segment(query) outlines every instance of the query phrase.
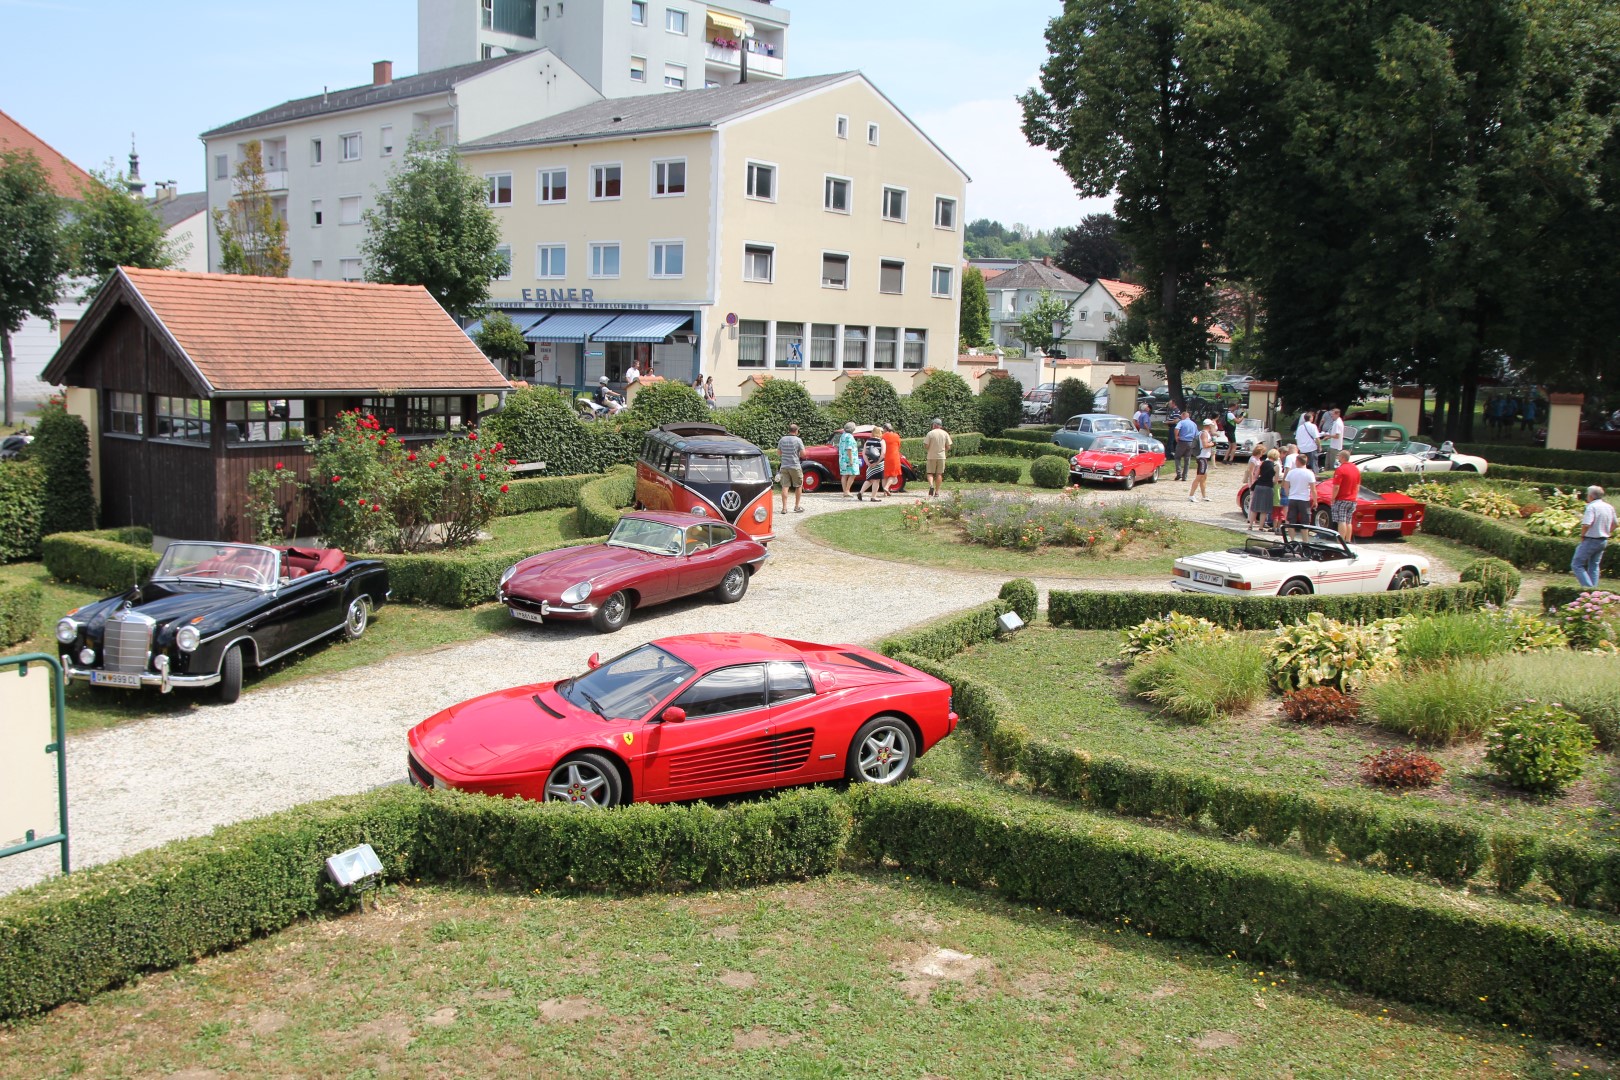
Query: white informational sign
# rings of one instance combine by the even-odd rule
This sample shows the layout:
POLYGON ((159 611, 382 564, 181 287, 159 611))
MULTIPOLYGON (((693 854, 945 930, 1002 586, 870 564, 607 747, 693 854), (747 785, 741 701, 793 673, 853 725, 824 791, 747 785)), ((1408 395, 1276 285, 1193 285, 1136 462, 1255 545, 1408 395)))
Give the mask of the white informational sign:
POLYGON ((45 750, 55 739, 54 713, 51 700, 52 670, 47 664, 33 663, 24 668, 26 674, 19 676, 17 667, 0 668, 0 848, 23 842, 30 829, 38 836, 54 835, 59 831, 57 786, 58 768, 56 756, 45 750))

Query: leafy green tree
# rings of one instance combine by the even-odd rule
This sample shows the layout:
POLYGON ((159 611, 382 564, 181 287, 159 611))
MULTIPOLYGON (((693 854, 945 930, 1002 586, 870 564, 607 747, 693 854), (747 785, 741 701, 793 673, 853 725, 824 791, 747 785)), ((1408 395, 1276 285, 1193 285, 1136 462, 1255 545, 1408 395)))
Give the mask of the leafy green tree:
POLYGON ((59 297, 61 280, 70 265, 61 223, 63 201, 53 192, 46 172, 31 152, 14 150, 0 153, 0 358, 3 362, 3 420, 8 426, 14 421, 13 355, 11 338, 30 314, 55 324, 52 306, 59 297))
POLYGON ((490 282, 508 268, 506 259, 497 249, 501 238, 499 225, 490 207, 485 182, 467 170, 456 153, 434 141, 412 137, 403 162, 377 196, 377 207, 364 213, 367 235, 362 245, 367 280, 382 283, 423 285, 450 314, 467 315, 481 306, 488 297, 490 282))
POLYGON ((828 405, 828 413, 837 424, 852 420, 859 424, 873 424, 890 423, 899 428, 903 420, 903 408, 898 394, 888 381, 878 376, 861 375, 851 378, 846 386, 828 405))
POLYGON ((978 399, 979 416, 977 429, 986 435, 995 436, 1005 429, 1016 427, 1022 420, 1022 400, 1023 388, 1019 380, 1010 376, 997 376, 987 379, 978 399))
POLYGON ((932 419, 941 419, 945 429, 953 434, 976 429, 978 417, 977 404, 972 389, 961 375, 951 371, 936 370, 930 374, 905 401, 906 422, 905 433, 910 436, 922 436, 931 429, 932 419))
POLYGON ((1057 264, 1066 271, 1089 282, 1100 278, 1129 279, 1135 268, 1128 247, 1119 235, 1119 222, 1112 214, 1091 214, 1085 216, 1079 225, 1061 234, 1061 248, 1056 258, 1057 264))
POLYGON ((75 272, 93 282, 86 292, 87 298, 93 295, 118 266, 166 270, 174 265, 179 254, 167 236, 161 220, 144 202, 130 192, 123 176, 110 163, 104 170, 92 172, 93 181, 84 192, 82 200, 64 231, 75 272))
POLYGON ((798 424, 800 436, 808 446, 828 441, 836 427, 825 409, 817 404, 803 384, 789 379, 772 378, 767 380, 724 419, 730 431, 764 448, 773 448, 781 437, 786 434, 789 424, 798 424))
POLYGON ((991 344, 991 324, 988 298, 983 273, 977 267, 968 267, 963 274, 960 307, 960 333, 963 343, 969 348, 982 348, 991 344))
POLYGON ((89 467, 89 434, 84 422, 56 401, 45 406, 40 416, 30 458, 44 474, 45 482, 41 520, 41 535, 95 528, 96 507, 89 467))
POLYGON ((494 311, 485 316, 473 336, 474 342, 489 360, 504 373, 512 372, 513 366, 527 356, 528 344, 516 324, 504 312, 494 311))
POLYGON ((252 140, 243 145, 243 155, 233 174, 233 194, 224 210, 214 210, 211 216, 220 247, 220 264, 223 273, 286 278, 290 268, 290 256, 286 244, 287 225, 278 212, 266 178, 260 141, 252 140))
POLYGON ((1095 411, 1095 397, 1090 387, 1079 379, 1067 378, 1058 383, 1053 395, 1051 415, 1054 423, 1064 423, 1068 417, 1095 411))
POLYGON ((1060 324, 1066 330, 1072 318, 1070 314, 1071 303, 1058 298, 1049 290, 1043 289, 1039 294, 1035 303, 1021 314, 1018 321, 1018 336, 1027 350, 1049 351, 1063 338, 1054 332, 1054 324, 1060 324))
POLYGON ((641 386, 627 414, 644 421, 647 430, 666 423, 710 421, 712 411, 699 391, 681 381, 665 381, 641 386))

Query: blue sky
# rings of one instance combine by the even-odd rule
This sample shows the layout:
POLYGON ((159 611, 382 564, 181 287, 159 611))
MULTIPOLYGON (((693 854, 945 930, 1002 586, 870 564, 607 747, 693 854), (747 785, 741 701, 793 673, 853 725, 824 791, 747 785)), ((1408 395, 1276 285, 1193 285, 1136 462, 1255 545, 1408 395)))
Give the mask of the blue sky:
MULTIPOLYGON (((135 132, 145 180, 177 180, 184 191, 201 189, 205 166, 198 132, 291 98, 370 81, 372 60, 394 59, 396 76, 415 73, 416 0, 279 0, 273 3, 163 0, 0 0, 0 107, 79 165, 92 169, 114 157, 122 168, 135 132)), ((1048 154, 1028 148, 1018 130, 1020 115, 1014 97, 1033 82, 1044 57, 1044 24, 1061 6, 1054 0, 1003 0, 992 7, 953 0, 802 0, 790 3, 789 74, 861 69, 973 176, 967 215, 1044 228, 1070 224, 1107 205, 1095 200, 1083 204, 1048 154)))

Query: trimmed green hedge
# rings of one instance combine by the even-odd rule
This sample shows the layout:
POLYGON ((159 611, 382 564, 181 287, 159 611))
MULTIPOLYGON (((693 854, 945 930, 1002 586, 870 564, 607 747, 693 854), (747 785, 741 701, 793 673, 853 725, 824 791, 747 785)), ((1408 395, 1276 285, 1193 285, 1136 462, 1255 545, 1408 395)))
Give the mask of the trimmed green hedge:
POLYGON ((1584 488, 1594 483, 1611 490, 1620 490, 1620 473, 1606 472, 1586 472, 1569 470, 1493 464, 1488 473, 1488 478, 1494 478, 1555 485, 1565 488, 1584 488))
MULTIPOLYGON (((1482 479, 1478 474, 1448 472, 1431 474, 1411 472, 1363 472, 1361 484, 1371 490, 1379 492, 1403 491, 1414 485, 1427 482, 1447 485, 1456 483, 1477 482, 1482 479)), ((1489 480, 1498 479, 1493 474, 1483 478, 1489 480)))
POLYGON ((1018 484, 1022 478, 1023 470, 1019 466, 988 462, 947 460, 944 476, 946 480, 967 483, 989 483, 1018 484))
POLYGON ((851 828, 847 807, 834 792, 813 789, 719 810, 702 805, 679 807, 634 805, 607 813, 581 813, 574 807, 400 787, 301 806, 60 878, 0 899, 0 1020, 29 1015, 250 940, 318 912, 351 909, 356 901, 327 883, 322 864, 330 854, 364 842, 376 849, 389 880, 414 879, 491 882, 516 888, 631 891, 690 887, 729 888, 825 873, 837 865, 851 828))
POLYGON ((1037 458, 1047 455, 1072 455, 1072 451, 1057 445, 1049 434, 1043 442, 1039 442, 1000 438, 982 438, 979 452, 986 455, 1037 458))
MULTIPOLYGON (((978 432, 952 432, 952 446, 947 456, 951 458, 969 456, 982 453, 982 445, 985 437, 978 432)), ((921 472, 926 461, 926 449, 923 438, 902 438, 901 445, 901 453, 921 472)))
MULTIPOLYGON (((1014 609, 1014 604, 1006 598, 999 598, 951 615, 945 616, 884 640, 876 646, 877 651, 896 657, 905 654, 939 660, 948 659, 971 645, 994 638, 997 631, 996 619, 1002 614, 1014 609)), ((1002 588, 1004 593, 1015 583, 1010 582, 1002 588)))
POLYGON ((1053 625, 1089 629, 1124 629, 1174 611, 1211 620, 1224 627, 1256 629, 1301 621, 1309 612, 1318 611, 1338 620, 1361 621, 1419 612, 1466 611, 1480 607, 1483 594, 1479 584, 1464 584, 1354 595, 1242 598, 1200 594, 1140 592, 1074 592, 1053 590, 1048 597, 1048 617, 1053 625))
POLYGON ((1004 429, 995 437, 1001 439, 1052 445, 1053 434, 1058 428, 1054 425, 1047 425, 1035 428, 1016 428, 1004 429))
POLYGON ((1612 1039, 1620 1009, 1620 932, 1610 923, 1556 909, 1440 893, 1416 883, 1319 864, 1304 864, 1291 856, 999 796, 942 792, 918 783, 895 788, 857 787, 849 796, 856 820, 852 852, 945 881, 994 890, 1012 899, 1095 920, 1129 919, 1131 929, 1200 943, 1212 949, 1345 982, 1368 992, 1431 1002, 1459 1012, 1533 1025, 1536 1033, 1566 1033, 1594 1041, 1612 1039))
POLYGON ((38 632, 44 612, 43 590, 36 584, 31 582, 0 583, 0 648, 9 647, 32 637, 38 632))
POLYGON ((552 476, 511 480, 508 485, 509 489, 498 505, 501 516, 512 516, 536 511, 577 506, 581 489, 587 484, 602 478, 601 472, 569 476, 552 476))
POLYGON ((1599 472, 1620 473, 1620 453, 1599 451, 1565 450, 1540 447, 1491 444, 1469 444, 1459 443, 1455 445, 1459 451, 1485 458, 1492 466, 1505 465, 1583 472, 1599 472))
POLYGON ((582 486, 579 491, 577 506, 577 523, 582 536, 598 536, 610 533, 618 521, 622 511, 634 501, 636 475, 633 468, 624 467, 611 470, 605 475, 582 486))
MULTIPOLYGON (((1551 607, 1561 607, 1575 601, 1582 592, 1592 591, 1581 585, 1559 584, 1548 584, 1543 586, 1542 590, 1540 606, 1543 611, 1551 607)), ((1613 588, 1605 591, 1620 592, 1620 584, 1613 588)))
POLYGON ((998 598, 1011 604, 1013 611, 1027 624, 1033 622, 1038 612, 1039 598, 1037 589, 1032 580, 1021 578, 1007 581, 999 590, 998 598))
POLYGON ((0 461, 0 563, 35 558, 39 553, 44 511, 45 473, 30 461, 0 461))
POLYGON ((1059 454, 1046 454, 1033 460, 1030 467, 1031 480, 1034 485, 1041 488, 1055 490, 1064 487, 1068 482, 1070 471, 1070 457, 1059 454))
MULTIPOLYGON (((1461 509, 1436 505, 1428 505, 1422 529, 1428 534, 1450 538, 1493 554, 1521 568, 1532 569, 1543 566, 1556 571, 1568 569, 1578 542, 1569 539, 1535 535, 1502 521, 1461 509)), ((1620 545, 1611 544, 1605 551, 1601 565, 1602 576, 1613 577, 1620 576, 1620 545)))
POLYGON ((500 575, 517 559, 509 554, 494 555, 479 553, 477 546, 459 551, 411 554, 373 553, 363 557, 380 560, 387 568, 393 602, 430 604, 443 607, 466 608, 492 601, 495 597, 500 575))
POLYGON ((57 533, 42 538, 41 547, 42 560, 52 576, 61 581, 76 581, 93 587, 110 591, 126 589, 149 578, 162 556, 151 550, 152 535, 149 529, 135 527, 76 533, 57 533))

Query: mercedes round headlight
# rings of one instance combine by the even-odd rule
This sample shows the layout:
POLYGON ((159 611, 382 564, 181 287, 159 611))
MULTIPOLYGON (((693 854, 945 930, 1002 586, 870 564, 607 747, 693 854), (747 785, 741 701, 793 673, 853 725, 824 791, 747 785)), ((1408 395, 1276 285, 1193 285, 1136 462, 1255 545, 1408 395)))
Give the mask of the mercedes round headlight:
POLYGON ((96 654, 93 648, 87 646, 79 651, 78 658, 80 663, 86 666, 93 664, 96 658, 96 654))
POLYGON ((571 586, 561 594, 561 600, 566 603, 573 604, 581 603, 591 595, 592 589, 592 583, 587 580, 571 586))
POLYGON ((200 633, 195 627, 189 625, 180 628, 176 633, 175 642, 177 648, 184 653, 190 653, 196 650, 200 642, 200 633))
POLYGON ((56 629, 56 636, 59 642, 66 644, 71 644, 76 640, 78 633, 78 626, 72 619, 64 618, 58 622, 56 629))
POLYGON ((691 507, 690 512, 695 515, 700 516, 706 516, 707 512, 706 508, 700 504, 696 504, 691 507))
POLYGON ((514 575, 517 569, 517 564, 514 564, 506 569, 502 574, 499 580, 499 585, 504 586, 514 575))
POLYGON ((760 505, 754 512, 753 517, 756 522, 762 523, 768 518, 768 510, 766 506, 760 505))

